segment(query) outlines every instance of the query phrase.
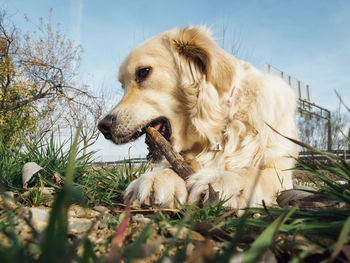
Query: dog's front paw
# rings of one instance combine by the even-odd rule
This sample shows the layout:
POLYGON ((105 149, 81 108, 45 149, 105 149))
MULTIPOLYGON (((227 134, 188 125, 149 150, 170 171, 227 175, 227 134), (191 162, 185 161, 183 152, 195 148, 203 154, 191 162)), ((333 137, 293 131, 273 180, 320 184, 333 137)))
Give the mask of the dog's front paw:
POLYGON ((170 208, 179 207, 179 204, 185 204, 187 197, 187 193, 185 181, 177 175, 174 171, 170 169, 155 169, 142 175, 137 179, 131 182, 125 191, 124 198, 129 198, 132 204, 135 200, 141 201, 141 204, 154 206, 159 207, 165 207, 170 208))
POLYGON ((229 172, 213 170, 200 170, 189 178, 187 182, 187 187, 189 191, 188 203, 196 204, 200 203, 205 205, 210 204, 214 201, 223 200, 225 201, 224 205, 232 208, 239 209, 244 208, 247 204, 248 195, 250 182, 241 176, 229 172))

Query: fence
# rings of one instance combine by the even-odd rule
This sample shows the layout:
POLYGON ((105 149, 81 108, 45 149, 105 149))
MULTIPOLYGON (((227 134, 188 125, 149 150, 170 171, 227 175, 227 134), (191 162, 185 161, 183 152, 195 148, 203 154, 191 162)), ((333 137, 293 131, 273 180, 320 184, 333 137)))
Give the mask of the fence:
MULTIPOLYGON (((309 151, 301 151, 303 152, 299 152, 299 160, 311 166, 316 166, 317 162, 324 164, 328 164, 330 160, 323 155, 309 151)), ((133 165, 140 165, 150 162, 145 158, 130 158, 132 159, 127 159, 110 162, 96 162, 92 163, 95 165, 104 166, 122 166, 129 163, 133 165)), ((342 158, 347 161, 350 161, 350 151, 348 150, 334 150, 330 152, 342 158)))
POLYGON ((313 117, 324 119, 327 121, 327 151, 332 151, 332 140, 331 117, 331 112, 327 109, 320 106, 312 102, 311 101, 311 93, 310 86, 302 82, 279 70, 268 64, 265 64, 264 69, 267 72, 273 75, 277 76, 281 78, 296 92, 298 99, 298 114, 303 117, 309 119, 313 117))
POLYGON ((146 163, 149 161, 145 158, 130 158, 132 159, 127 159, 114 161, 108 162, 93 162, 94 165, 105 166, 122 166, 125 164, 129 164, 129 163, 133 165, 141 165, 146 163))
MULTIPOLYGON (((319 163, 324 164, 331 164, 329 159, 326 157, 324 155, 308 151, 304 151, 299 153, 299 160, 303 162, 312 167, 317 167, 318 162, 319 163)), ((350 151, 348 150, 335 150, 330 152, 340 157, 346 161, 349 162, 350 160, 350 151)))

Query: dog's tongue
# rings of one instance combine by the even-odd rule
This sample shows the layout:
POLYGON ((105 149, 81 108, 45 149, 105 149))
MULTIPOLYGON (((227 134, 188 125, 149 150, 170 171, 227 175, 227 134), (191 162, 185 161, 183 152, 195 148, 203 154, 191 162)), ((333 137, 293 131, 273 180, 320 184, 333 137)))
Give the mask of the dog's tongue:
POLYGON ((161 129, 162 125, 162 123, 159 123, 155 125, 154 128, 158 131, 161 129))

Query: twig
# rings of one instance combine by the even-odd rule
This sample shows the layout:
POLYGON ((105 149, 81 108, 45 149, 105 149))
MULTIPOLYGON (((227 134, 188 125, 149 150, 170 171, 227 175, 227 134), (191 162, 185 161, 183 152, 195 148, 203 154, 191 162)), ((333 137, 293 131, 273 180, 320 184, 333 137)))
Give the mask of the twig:
POLYGON ((146 130, 147 134, 152 142, 153 143, 157 146, 164 156, 168 161, 169 162, 176 173, 185 180, 192 174, 194 173, 193 169, 187 164, 183 158, 178 152, 174 151, 171 145, 157 130, 152 127, 148 127, 146 130))
POLYGON ((262 202, 264 209, 268 215, 272 220, 276 220, 275 219, 270 213, 268 209, 264 200, 262 200, 262 202))

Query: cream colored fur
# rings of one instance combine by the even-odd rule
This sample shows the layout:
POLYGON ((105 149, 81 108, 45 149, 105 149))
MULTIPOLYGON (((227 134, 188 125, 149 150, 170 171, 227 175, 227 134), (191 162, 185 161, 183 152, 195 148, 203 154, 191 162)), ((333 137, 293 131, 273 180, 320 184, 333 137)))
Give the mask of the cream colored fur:
POLYGON ((266 123, 285 135, 293 138, 297 137, 294 115, 296 100, 293 91, 280 79, 257 70, 247 62, 241 61, 217 46, 207 29, 202 27, 189 27, 182 30, 174 29, 163 33, 147 41, 135 48, 125 60, 120 69, 119 79, 125 90, 125 95, 119 104, 109 113, 116 117, 112 130, 113 141, 119 143, 117 136, 130 134, 157 117, 164 116, 169 119, 172 129, 171 142, 175 150, 179 151, 196 172, 186 182, 170 169, 165 161, 162 167, 147 172, 128 186, 126 193, 133 200, 138 199, 143 203, 171 207, 177 206, 177 200, 183 203, 195 203, 208 198, 208 185, 211 184, 215 191, 219 192, 221 198, 228 199, 225 205, 239 209, 246 207, 250 192, 254 193, 251 205, 260 205, 263 199, 267 204, 273 203, 278 192, 284 189, 292 188, 292 178, 290 168, 294 167, 294 160, 288 156, 297 156, 297 147, 289 141, 272 130, 266 123), (140 83, 135 81, 135 71, 143 67, 152 67, 152 72, 146 80, 140 83), (222 151, 214 151, 217 144, 221 145, 222 151), (252 189, 256 176, 259 178, 256 187, 252 189))

